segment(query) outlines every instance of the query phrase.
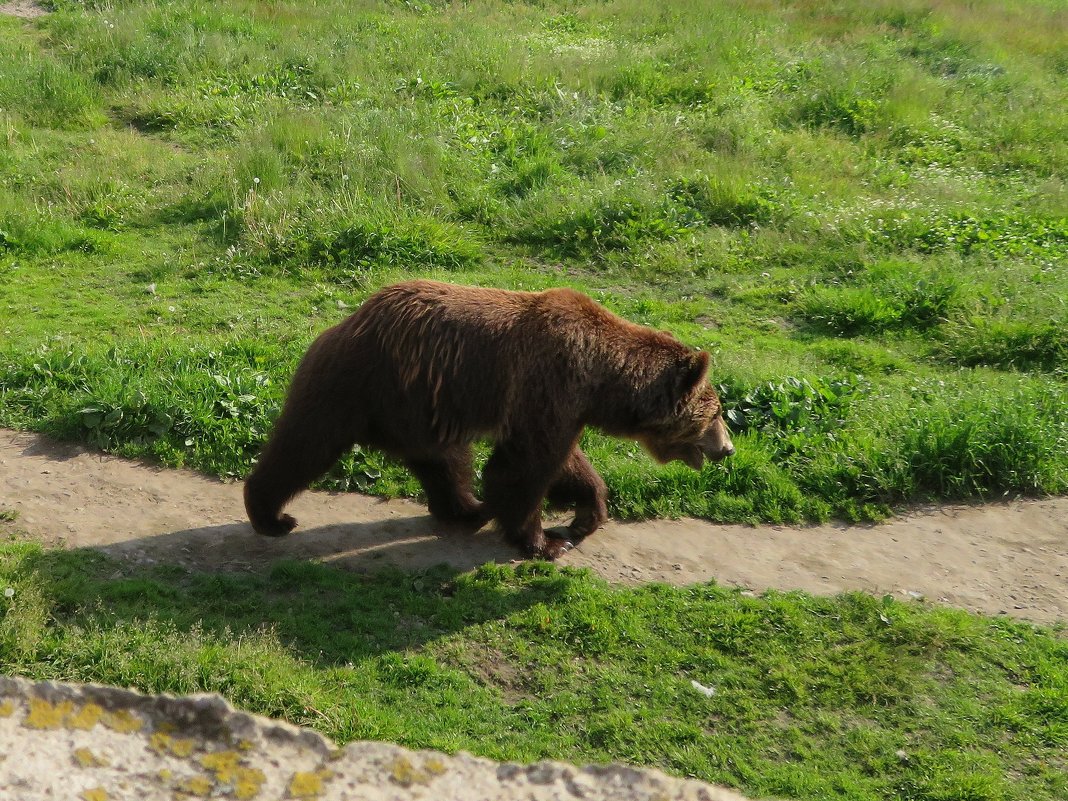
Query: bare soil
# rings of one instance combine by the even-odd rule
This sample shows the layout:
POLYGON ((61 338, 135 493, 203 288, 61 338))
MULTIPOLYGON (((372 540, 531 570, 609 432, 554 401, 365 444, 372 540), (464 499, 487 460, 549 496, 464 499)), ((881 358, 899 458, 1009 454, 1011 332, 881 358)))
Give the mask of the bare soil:
MULTIPOLYGON (((587 567, 609 581, 630 584, 655 581, 682 584, 713 580, 759 592, 771 588, 829 594, 852 590, 926 600, 990 614, 1005 614, 1044 624, 1068 621, 1068 497, 971 506, 957 505, 915 509, 884 524, 853 526, 839 523, 808 527, 718 525, 690 519, 609 524, 561 559, 560 564, 587 567)), ((389 563, 414 570, 444 563, 462 571, 487 562, 512 562, 519 553, 489 527, 475 533, 453 531, 434 522, 419 503, 313 491, 300 496, 289 508, 301 523, 293 534, 276 540, 255 535, 244 516, 240 483, 225 483, 187 471, 167 469, 107 456, 32 434, 0 429, 0 511, 13 511, 15 519, 0 524, 0 530, 22 531, 47 545, 71 548, 91 547, 137 563, 163 562, 209 571, 253 570, 282 558, 314 559, 362 571, 389 563)))
POLYGON ((11 2, 0 3, 0 15, 6 15, 30 19, 42 16, 48 13, 48 9, 41 4, 31 0, 14 0, 11 2))

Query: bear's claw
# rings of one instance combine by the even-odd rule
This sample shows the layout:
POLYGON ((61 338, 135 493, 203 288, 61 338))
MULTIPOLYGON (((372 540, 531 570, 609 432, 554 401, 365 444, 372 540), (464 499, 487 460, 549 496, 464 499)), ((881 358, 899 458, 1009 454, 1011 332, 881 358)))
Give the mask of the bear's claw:
POLYGON ((547 537, 542 545, 533 549, 533 555, 537 558, 541 558, 551 561, 556 559, 574 548, 574 543, 569 540, 550 537, 547 537))

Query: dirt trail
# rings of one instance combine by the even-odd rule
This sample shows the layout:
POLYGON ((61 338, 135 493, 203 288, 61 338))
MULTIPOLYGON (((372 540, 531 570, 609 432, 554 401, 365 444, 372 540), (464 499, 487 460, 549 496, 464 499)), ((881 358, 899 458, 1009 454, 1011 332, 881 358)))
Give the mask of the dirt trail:
MULTIPOLYGON (((561 560, 563 564, 588 567, 610 581, 626 583, 660 581, 681 584, 710 580, 760 591, 771 587, 829 594, 852 589, 907 598, 917 597, 991 614, 1004 613, 1044 624, 1068 620, 1068 497, 977 506, 927 508, 878 526, 825 525, 806 528, 726 526, 693 520, 611 523, 561 560)), ((280 558, 312 558, 363 570, 386 562, 417 569, 444 562, 458 569, 517 559, 517 552, 488 528, 475 534, 448 531, 428 517, 424 507, 407 501, 384 501, 355 494, 305 493, 291 507, 301 526, 290 536, 275 540, 255 535, 245 520, 239 483, 223 483, 186 471, 168 470, 106 456, 31 434, 0 429, 0 510, 14 510, 18 517, 0 527, 25 531, 50 546, 93 547, 138 562, 158 561, 211 570, 248 570, 280 558)))
POLYGON ((48 9, 34 0, 13 0, 9 2, 0 3, 0 15, 5 15, 29 19, 33 19, 44 15, 48 13, 48 9))

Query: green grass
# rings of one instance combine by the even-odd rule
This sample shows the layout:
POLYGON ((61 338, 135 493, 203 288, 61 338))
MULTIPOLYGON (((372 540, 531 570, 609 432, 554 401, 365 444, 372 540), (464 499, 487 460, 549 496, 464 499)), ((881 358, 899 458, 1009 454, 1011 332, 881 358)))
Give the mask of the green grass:
MULTIPOLYGON (((875 519, 908 502, 1068 491, 1068 31, 1065 6, 1052 0, 897 0, 777 3, 728 0, 475 2, 123 0, 109 3, 55 0, 55 13, 32 22, 0 17, 0 425, 39 430, 108 450, 238 478, 248 472, 306 344, 383 284, 415 276, 518 289, 576 286, 631 320, 669 330, 711 353, 739 453, 700 472, 654 465, 635 445, 588 433, 584 445, 608 483, 615 516, 694 515, 727 522, 875 519)), ((326 566, 285 562, 260 575, 201 575, 166 567, 142 572, 86 552, 60 553, 17 542, 0 546, 0 632, 0 671, 176 692, 217 690, 242 707, 315 727, 340 741, 369 738, 519 760, 628 761, 784 798, 934 801, 1051 801, 1068 797, 1068 656, 1063 631, 858 595, 825 598, 773 593, 756 598, 718 587, 614 589, 587 575, 543 566, 357 575, 326 566)), ((324 480, 324 486, 390 495, 418 494, 410 475, 375 452, 354 450, 324 480)))
MULTIPOLYGON (((1068 45, 1065 8, 1045 0, 774 4, 669 0, 654 12, 635 0, 591 4, 475 2, 464 4, 326 0, 312 4, 131 0, 119 4, 57 0, 54 14, 32 22, 0 17, 0 422, 222 475, 244 476, 276 413, 289 375, 310 340, 385 283, 422 274, 457 282, 530 289, 567 285, 589 292, 617 312, 710 350, 737 433, 739 456, 697 474, 656 466, 633 446, 590 434, 585 445, 608 481, 616 516, 696 515, 723 521, 871 519, 920 500, 1066 492, 1068 488, 1068 187, 1068 45)), ((418 493, 405 472, 362 450, 345 459, 323 484, 384 494, 418 493)))
POLYGON ((206 575, 169 567, 131 569, 92 552, 48 552, 35 545, 10 541, 0 548, 0 587, 14 589, 13 597, 0 599, 0 671, 60 680, 97 681, 153 692, 217 691, 244 708, 316 728, 340 742, 369 738, 512 760, 623 761, 738 787, 751 794, 803 799, 913 799, 927 801, 1054 801, 1068 794, 1068 644, 1063 631, 854 593, 828 599, 774 591, 758 598, 718 586, 616 588, 581 572, 531 562, 518 567, 488 566, 460 575, 441 568, 413 574, 388 571, 367 575, 312 563, 282 562, 265 573, 206 575), (695 689, 692 681, 715 690, 711 698, 695 689))

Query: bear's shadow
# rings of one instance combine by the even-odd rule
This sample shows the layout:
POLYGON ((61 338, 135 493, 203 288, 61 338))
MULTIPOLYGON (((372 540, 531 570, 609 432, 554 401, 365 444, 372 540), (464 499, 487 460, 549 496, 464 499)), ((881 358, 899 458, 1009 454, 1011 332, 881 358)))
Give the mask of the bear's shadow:
POLYGON ((182 632, 200 631, 226 639, 235 633, 272 629, 295 656, 322 665, 344 664, 387 652, 417 648, 456 631, 507 615, 555 596, 553 583, 515 585, 495 578, 457 584, 458 575, 488 562, 507 563, 519 559, 518 551, 490 527, 474 532, 445 528, 426 515, 380 522, 331 525, 300 530, 278 539, 257 536, 246 522, 189 529, 102 546, 44 551, 30 557, 28 567, 39 574, 44 590, 56 596, 63 607, 92 618, 99 627, 122 625, 145 626, 147 621, 162 622, 182 632), (81 574, 87 583, 75 585, 87 596, 66 598, 65 576, 81 574), (99 551, 117 561, 100 564, 99 551), (464 595, 459 609, 452 593, 464 595))
POLYGON ((297 529, 282 537, 267 537, 256 534, 247 522, 192 528, 100 546, 99 550, 126 561, 149 564, 170 564, 204 572, 259 571, 280 560, 316 561, 359 572, 365 572, 390 565, 406 570, 423 570, 440 565, 462 572, 489 563, 512 563, 522 558, 521 552, 489 525, 477 530, 469 526, 440 524, 427 514, 364 522, 341 523, 297 529))

